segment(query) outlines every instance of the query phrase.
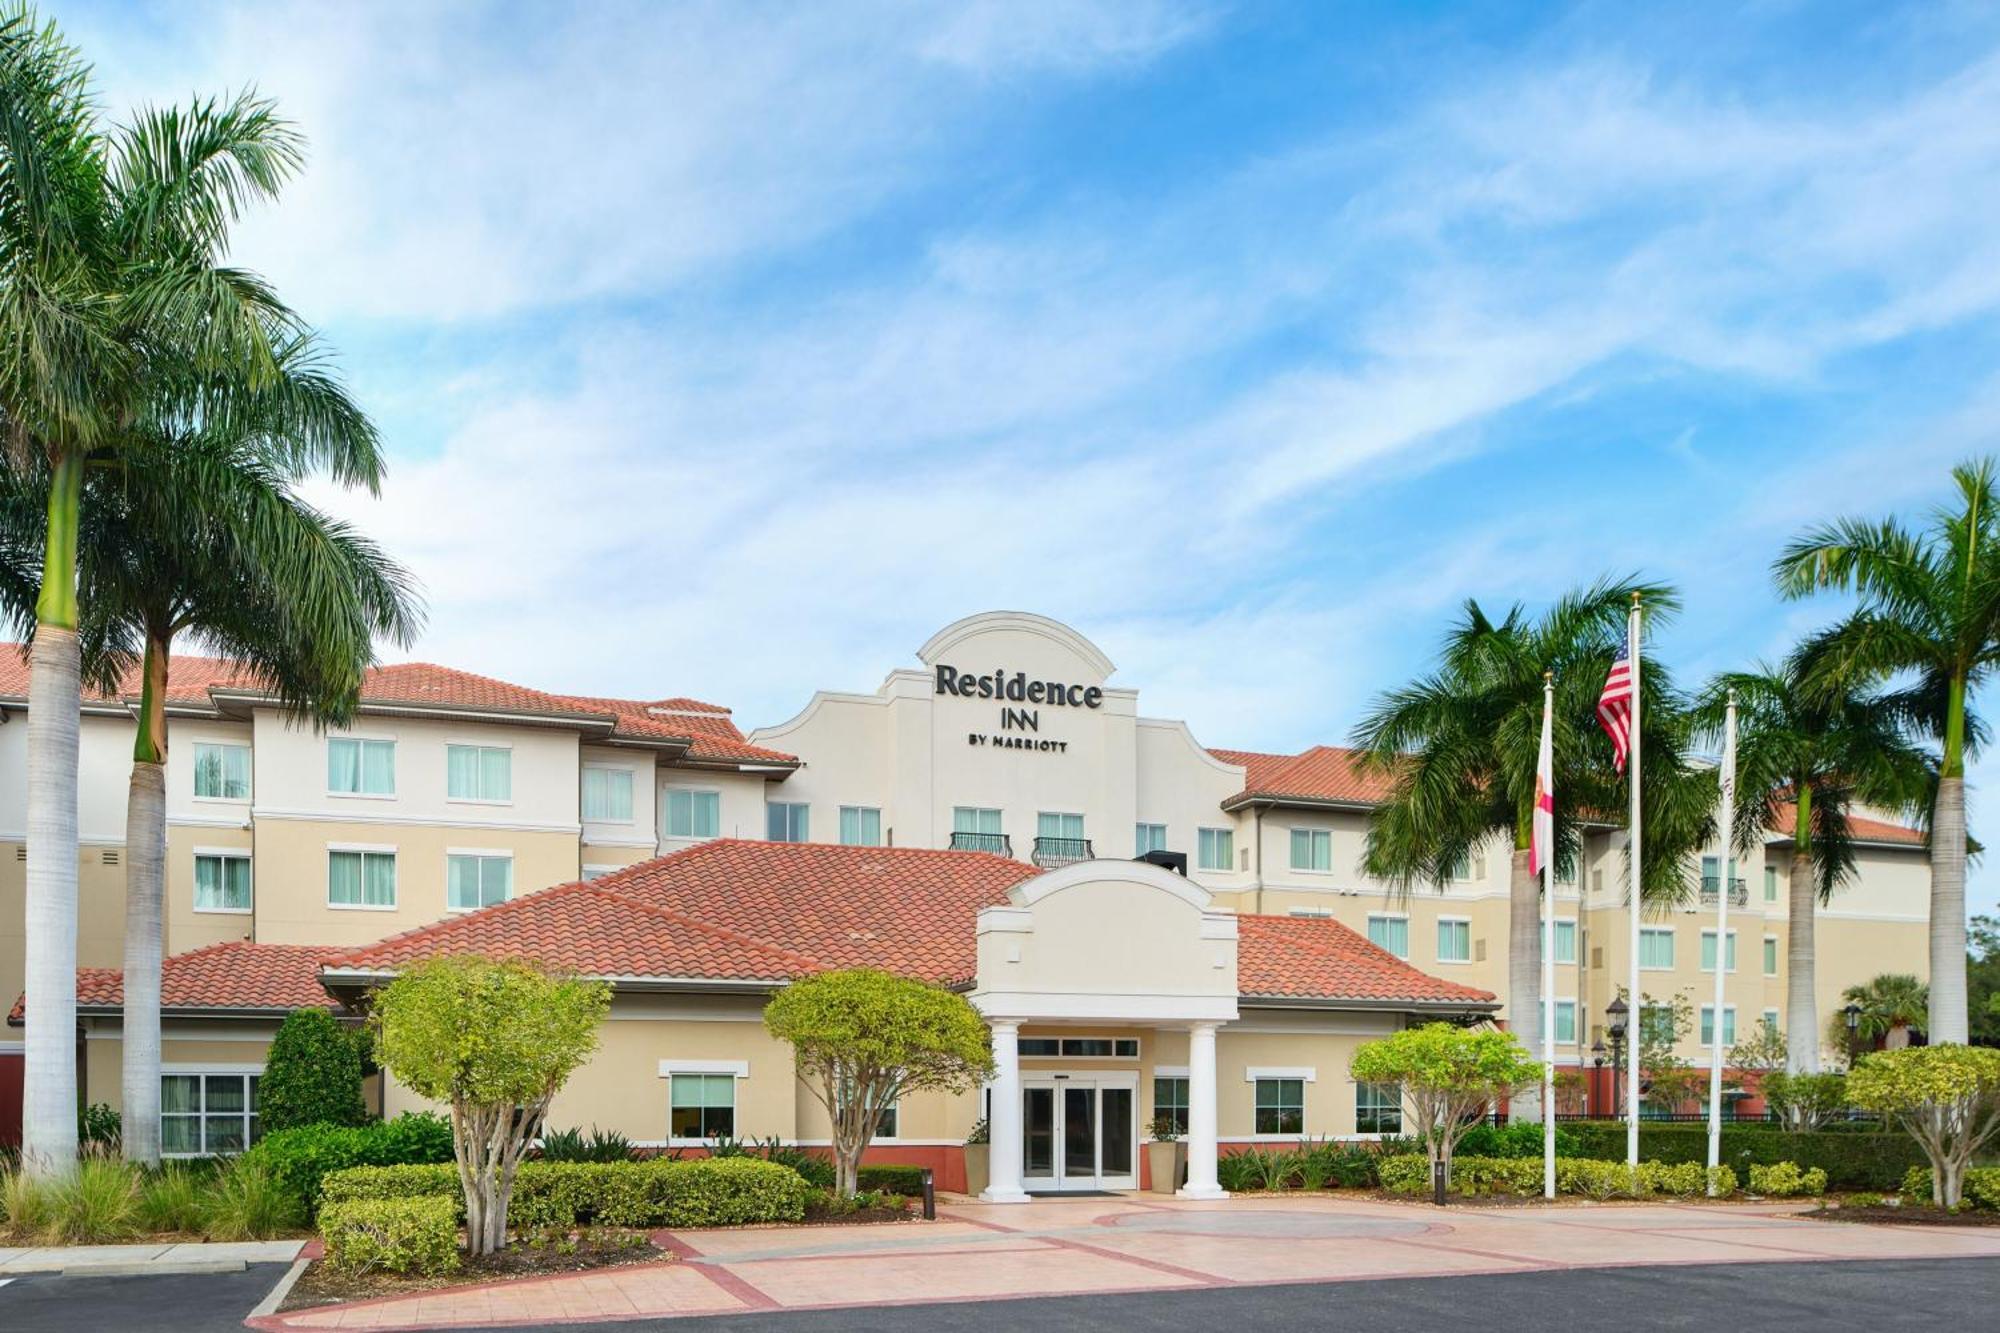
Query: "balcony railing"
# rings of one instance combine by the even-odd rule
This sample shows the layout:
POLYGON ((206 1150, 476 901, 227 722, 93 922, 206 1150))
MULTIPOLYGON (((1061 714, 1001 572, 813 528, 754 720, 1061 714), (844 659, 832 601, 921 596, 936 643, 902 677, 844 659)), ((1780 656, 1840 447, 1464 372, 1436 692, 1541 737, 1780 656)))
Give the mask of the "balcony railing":
POLYGON ((965 850, 989 852, 1011 857, 1012 853, 1010 836, 1002 833, 987 833, 953 832, 949 845, 951 850, 965 850))
POLYGON ((1046 869, 1092 859, 1093 855, 1091 840, 1082 838, 1036 837, 1032 858, 1035 865, 1046 869))
MULTIPOLYGON (((1704 876, 1702 882, 1701 899, 1704 906, 1717 906, 1720 881, 1718 876, 1704 876)), ((1747 906, 1748 900, 1746 881, 1741 878, 1733 878, 1729 881, 1730 905, 1738 907, 1747 906)))

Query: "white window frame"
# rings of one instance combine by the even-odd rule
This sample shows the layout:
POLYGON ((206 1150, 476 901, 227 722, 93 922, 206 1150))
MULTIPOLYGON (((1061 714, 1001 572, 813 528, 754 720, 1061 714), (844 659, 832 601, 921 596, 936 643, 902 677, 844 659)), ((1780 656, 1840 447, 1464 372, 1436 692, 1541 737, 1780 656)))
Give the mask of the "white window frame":
POLYGON ((1235 864, 1234 829, 1229 827, 1203 826, 1197 830, 1197 870, 1231 874, 1237 869, 1235 864), (1203 854, 1205 848, 1212 845, 1217 847, 1221 853, 1222 864, 1212 864, 1203 854))
POLYGON ((190 773, 192 800, 197 802, 235 806, 247 806, 253 803, 255 794, 255 769, 254 746, 247 742, 197 739, 192 742, 193 767, 190 773), (249 772, 246 782, 248 792, 244 797, 206 796, 199 794, 200 751, 205 747, 244 751, 249 772))
POLYGON ((191 910, 197 914, 236 915, 254 915, 256 895, 254 860, 251 849, 195 846, 192 850, 191 910), (222 907, 202 907, 199 902, 199 862, 205 858, 243 861, 249 869, 250 883, 250 905, 242 908, 222 907))
POLYGON ((342 911, 393 912, 399 909, 401 888, 400 881, 399 848, 394 845, 347 843, 328 843, 326 849, 327 855, 324 864, 324 903, 329 910, 342 911), (386 905, 359 903, 336 903, 331 898, 331 856, 337 853, 363 853, 363 881, 365 886, 365 855, 387 855, 396 863, 395 884, 395 900, 386 905))
POLYGON ((1649 926, 1640 928, 1641 952, 1640 971, 1669 972, 1676 970, 1678 961, 1677 932, 1673 927, 1660 927, 1649 926), (1664 934, 1669 940, 1668 951, 1671 961, 1664 965, 1643 962, 1645 952, 1644 943, 1648 936, 1657 937, 1664 934))
POLYGON ((1168 824, 1160 822, 1135 821, 1135 856, 1142 856, 1155 851, 1164 851, 1168 849, 1168 824), (1143 845, 1152 843, 1151 834, 1155 832, 1158 836, 1157 845, 1143 845))
POLYGON ((836 837, 842 846, 869 847, 882 847, 884 837, 881 807, 869 805, 842 805, 837 808, 836 837), (857 815, 857 824, 861 823, 866 815, 872 814, 875 819, 875 840, 871 842, 846 842, 846 817, 851 812, 857 815))
POLYGON ((1441 965, 1469 965, 1472 961, 1472 952, 1471 917, 1442 915, 1437 918, 1437 962, 1441 965), (1443 929, 1446 925, 1464 926, 1465 952, 1463 958, 1447 958, 1442 953, 1443 929))
POLYGON ((1332 830, 1307 826, 1293 825, 1288 831, 1288 863, 1291 870, 1305 874, 1332 875, 1332 830), (1296 857, 1300 835, 1306 835, 1309 862, 1318 860, 1317 852, 1323 841, 1326 851, 1326 866, 1320 867, 1312 864, 1300 865, 1296 857))
MULTIPOLYGON (((1727 939, 1718 948, 1719 961, 1723 964, 1724 974, 1734 974, 1737 970, 1736 946, 1738 933, 1736 929, 1730 928, 1727 934, 1727 939)), ((1714 939, 1716 932, 1713 927, 1701 929, 1701 951, 1706 953, 1709 947, 1708 941, 1714 939)), ((1704 965, 1698 969, 1704 973, 1712 974, 1715 970, 1714 966, 1704 965)))
POLYGON ((464 914, 500 904, 483 904, 473 907, 456 906, 451 901, 451 864, 454 858, 470 858, 482 861, 505 861, 508 866, 508 880, 507 893, 500 903, 512 901, 516 894, 517 882, 514 870, 515 854, 511 849, 447 847, 445 851, 444 886, 446 912, 453 915, 464 914))
POLYGON ((1034 1033, 1018 1039, 1037 1041, 1057 1041, 1058 1052, 1028 1055, 1022 1058, 1041 1060, 1101 1060, 1136 1061, 1142 1057, 1143 1039, 1087 1031, 1079 1033, 1034 1033), (1109 1041, 1114 1049, 1109 1053, 1072 1053, 1061 1050, 1062 1043, 1084 1041, 1109 1041), (1119 1053, 1116 1048, 1120 1042, 1134 1043, 1134 1049, 1128 1053, 1119 1053))
MULTIPOLYGON (((397 737, 344 733, 328 736, 322 756, 327 783, 326 794, 329 798, 345 800, 372 800, 391 801, 397 799, 397 737), (390 772, 391 788, 387 793, 335 790, 330 786, 331 748, 337 742, 355 742, 363 744, 387 744, 391 750, 390 772)), ((360 772, 366 775, 365 748, 360 772)))
MULTIPOLYGON (((513 783, 512 746, 453 740, 445 743, 446 792, 445 797, 448 804, 506 807, 514 804, 513 783), (451 753, 453 749, 471 750, 481 755, 488 751, 499 751, 507 756, 508 796, 504 798, 480 796, 453 796, 450 791, 451 753)), ((475 763, 475 773, 483 780, 483 764, 475 763)))
POLYGON ((673 1099, 672 1078, 676 1075, 728 1076, 736 1081, 732 1097, 730 1137, 739 1140, 747 1138, 740 1116, 741 1108, 740 1085, 749 1075, 748 1060, 687 1060, 663 1059, 658 1062, 658 1075, 668 1081, 667 1143, 669 1147, 700 1147, 715 1141, 714 1137, 683 1138, 672 1135, 673 1099))
MULTIPOLYGON (((1355 1092, 1355 1129, 1357 1137, 1379 1141, 1384 1137, 1397 1137, 1402 1134, 1404 1124, 1408 1117, 1399 1085, 1391 1083, 1374 1083, 1357 1080, 1353 1084, 1355 1092), (1381 1089, 1387 1089, 1394 1099, 1397 1118, 1397 1128, 1391 1132, 1379 1129, 1365 1130, 1361 1128, 1363 1091, 1371 1089, 1376 1090, 1377 1097, 1383 1096, 1381 1089)), ((1379 1103, 1371 1108, 1378 1116, 1382 1113, 1383 1108, 1379 1103)))
POLYGON ((1777 977, 1780 971, 1781 953, 1777 946, 1779 942, 1776 935, 1767 934, 1762 937, 1763 956, 1762 961, 1762 975, 1768 978, 1777 977))
POLYGON ((1368 938, 1371 944, 1377 943, 1372 937, 1372 928, 1375 922, 1402 922, 1404 951, 1399 954, 1385 945, 1376 944, 1387 952, 1403 961, 1408 961, 1409 953, 1409 917, 1407 913, 1372 912, 1367 915, 1364 928, 1364 938, 1368 938))
MULTIPOLYGON (((1307 1106, 1308 1098, 1306 1087, 1316 1081, 1316 1070, 1311 1067, 1251 1067, 1246 1069, 1245 1081, 1252 1085, 1251 1108, 1252 1112, 1250 1140, 1254 1142, 1298 1141, 1308 1134, 1307 1106), (1302 1086, 1298 1106, 1300 1122, 1296 1130, 1261 1131, 1256 1128, 1258 1107, 1257 1102, 1258 1085, 1265 1082, 1297 1082, 1302 1086)), ((1284 1110, 1282 1103, 1277 1109, 1284 1110)))
POLYGON ((765 838, 767 842, 796 845, 809 843, 811 839, 811 801, 772 801, 767 799, 765 803, 765 838), (787 837, 780 839, 770 837, 770 825, 773 812, 779 808, 787 809, 786 824, 787 837), (792 837, 794 817, 799 810, 805 811, 803 818, 805 837, 792 837))
POLYGON ((579 867, 582 881, 589 882, 628 867, 620 864, 584 863, 579 867))
POLYGON ((1036 821, 1036 837, 1079 842, 1087 840, 1085 817, 1082 813, 1063 811, 1038 811, 1036 821), (1042 833, 1044 821, 1054 820, 1058 829, 1070 827, 1070 821, 1074 821, 1075 832, 1042 833))
POLYGON ((1772 1031, 1782 1034, 1782 1023, 1780 1010, 1776 1008, 1765 1008, 1760 1015, 1760 1023, 1767 1024, 1772 1031))
MULTIPOLYGON (((207 1139, 206 1080, 210 1077, 239 1076, 245 1078, 244 1097, 244 1151, 253 1145, 251 1124, 252 1099, 247 1080, 253 1077, 261 1079, 265 1071, 265 1065, 250 1063, 223 1063, 219 1062, 187 1063, 161 1063, 158 1074, 163 1081, 168 1076, 197 1077, 200 1081, 203 1110, 192 1114, 165 1112, 163 1091, 160 1100, 162 1118, 193 1119, 200 1125, 203 1150, 195 1152, 162 1152, 161 1157, 178 1160, 195 1160, 217 1154, 206 1151, 207 1139)), ((162 1143, 165 1136, 163 1123, 161 1127, 162 1143)))
POLYGON ((1551 939, 1551 962, 1560 966, 1572 966, 1578 963, 1580 942, 1579 922, 1573 918, 1557 918, 1552 922, 1551 939), (1568 957, 1564 955, 1558 944, 1565 934, 1566 927, 1569 944, 1568 957))
POLYGON ((1764 902, 1768 904, 1779 902, 1778 867, 1767 864, 1764 868, 1764 902))
POLYGON ((629 765, 592 762, 580 765, 579 790, 579 822, 627 827, 637 824, 637 810, 638 770, 629 765), (623 774, 627 785, 628 817, 621 819, 590 815, 584 812, 584 775, 592 773, 623 774))
MULTIPOLYGON (((1697 1014, 1696 1035, 1700 1045, 1704 1050, 1713 1046, 1714 1004, 1699 1005, 1697 1014), (1706 1035, 1702 1031, 1704 1017, 1708 1022, 1711 1031, 1706 1035)), ((1723 1006, 1722 1043, 1725 1049, 1737 1043, 1736 1004, 1727 1003, 1723 1006)))
MULTIPOLYGON (((1558 995, 1554 997, 1553 1002, 1558 1014, 1555 1041, 1556 1046, 1575 1046, 1580 1044, 1581 1011, 1576 998, 1572 995, 1558 995), (1569 1009, 1572 1030, 1567 1040, 1560 1036, 1560 1013, 1565 1004, 1569 1009)), ((1541 1001, 1538 995, 1535 1002, 1537 1023, 1541 1021, 1541 1001)), ((1540 1039, 1541 1029, 1538 1025, 1535 1034, 1536 1041, 1540 1039)))
MULTIPOLYGON (((675 785, 661 787, 658 820, 663 840, 687 842, 707 841, 721 836, 721 792, 718 788, 675 785), (716 830, 714 834, 691 833, 677 834, 671 831, 672 796, 682 792, 690 797, 709 795, 715 798, 716 830)), ((691 798, 689 807, 690 817, 690 829, 694 827, 694 806, 691 798)))

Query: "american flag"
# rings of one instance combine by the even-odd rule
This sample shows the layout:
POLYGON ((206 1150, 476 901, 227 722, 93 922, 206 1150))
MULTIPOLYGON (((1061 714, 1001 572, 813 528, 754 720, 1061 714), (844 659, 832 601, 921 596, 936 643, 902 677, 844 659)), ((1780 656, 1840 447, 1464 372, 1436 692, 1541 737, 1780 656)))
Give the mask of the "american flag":
POLYGON ((1628 643, 1619 646, 1595 711, 1602 726, 1614 744, 1614 769, 1621 774, 1627 762, 1630 744, 1633 691, 1633 682, 1628 643))

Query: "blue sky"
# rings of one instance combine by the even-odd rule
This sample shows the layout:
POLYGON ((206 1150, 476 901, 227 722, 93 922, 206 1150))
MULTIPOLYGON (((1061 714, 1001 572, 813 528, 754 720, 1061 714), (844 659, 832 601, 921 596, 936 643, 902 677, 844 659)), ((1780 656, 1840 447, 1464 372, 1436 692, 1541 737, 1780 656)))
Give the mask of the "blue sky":
MULTIPOLYGON (((1537 601, 1605 571, 1641 570, 1681 585, 1688 608, 1659 646, 1687 678, 1777 652, 1839 608, 1775 602, 1767 563, 1801 524, 1838 513, 1918 513, 1939 499, 1952 461, 2000 446, 2000 11, 1989 5, 1767 4, 1667 7, 977 0, 968 4, 58 4, 54 12, 97 61, 108 107, 260 86, 311 138, 305 175, 243 229, 239 253, 326 330, 389 439, 395 466, 382 499, 330 499, 415 566, 432 604, 421 656, 557 689, 727 701, 746 725, 789 717, 813 687, 870 688, 935 628, 971 610, 1021 606, 1070 620, 1103 644, 1153 714, 1186 717, 1209 744, 1286 748, 1342 738, 1372 693, 1418 668, 1461 599, 1537 601)), ((1974 895, 1990 909, 2000 877, 1986 867, 1974 895)))

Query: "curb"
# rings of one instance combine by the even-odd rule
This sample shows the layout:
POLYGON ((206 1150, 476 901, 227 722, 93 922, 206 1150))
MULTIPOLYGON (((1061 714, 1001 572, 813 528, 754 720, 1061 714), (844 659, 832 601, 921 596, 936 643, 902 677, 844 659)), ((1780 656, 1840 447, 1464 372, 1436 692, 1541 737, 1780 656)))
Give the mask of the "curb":
POLYGON ((194 1260, 179 1262, 141 1261, 120 1261, 71 1264, 57 1270, 57 1276, 64 1278, 226 1274, 247 1271, 247 1262, 239 1260, 194 1260))
POLYGON ((312 1260, 302 1255, 292 1263, 266 1296, 251 1310, 246 1318, 246 1323, 273 1315, 312 1260))

